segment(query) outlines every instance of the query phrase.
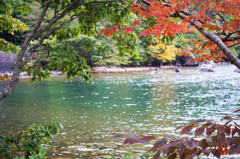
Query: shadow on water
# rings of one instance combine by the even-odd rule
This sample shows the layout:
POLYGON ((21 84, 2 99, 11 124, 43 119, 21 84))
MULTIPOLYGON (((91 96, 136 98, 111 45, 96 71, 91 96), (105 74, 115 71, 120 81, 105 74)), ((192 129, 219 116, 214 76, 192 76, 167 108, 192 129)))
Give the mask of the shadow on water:
POLYGON ((57 77, 50 80, 39 83, 31 83, 27 80, 21 81, 15 92, 12 95, 0 102, 0 133, 6 133, 10 131, 15 131, 19 129, 25 129, 34 123, 39 124, 52 120, 58 120, 64 127, 52 143, 53 147, 52 155, 56 157, 81 158, 98 158, 101 156, 125 156, 128 152, 136 154, 142 153, 148 148, 137 145, 133 146, 121 146, 123 140, 116 140, 112 141, 108 138, 115 132, 117 133, 123 130, 128 130, 135 134, 155 135, 159 137, 164 136, 164 134, 176 135, 173 130, 177 126, 186 124, 193 120, 201 118, 210 118, 214 116, 217 121, 223 116, 227 115, 239 107, 240 84, 238 81, 240 74, 234 73, 232 66, 216 67, 216 72, 212 73, 202 73, 198 72, 197 68, 190 68, 182 69, 180 73, 176 73, 169 70, 162 70, 155 74, 148 72, 144 72, 121 74, 111 74, 95 75, 92 81, 88 84, 77 78, 66 81, 64 77, 57 77))

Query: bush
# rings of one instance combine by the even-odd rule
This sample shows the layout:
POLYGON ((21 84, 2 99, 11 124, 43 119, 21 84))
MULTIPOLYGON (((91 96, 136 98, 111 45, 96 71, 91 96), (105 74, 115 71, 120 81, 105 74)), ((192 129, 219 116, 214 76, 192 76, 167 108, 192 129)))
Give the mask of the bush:
POLYGON ((50 148, 45 146, 42 144, 47 144, 51 141, 49 140, 54 137, 57 133, 60 127, 60 123, 54 122, 56 123, 50 123, 46 125, 33 125, 25 131, 22 131, 15 134, 11 133, 7 136, 1 135, 0 133, 0 158, 4 158, 27 159, 44 159, 47 157, 44 157, 46 153, 49 149, 50 148))

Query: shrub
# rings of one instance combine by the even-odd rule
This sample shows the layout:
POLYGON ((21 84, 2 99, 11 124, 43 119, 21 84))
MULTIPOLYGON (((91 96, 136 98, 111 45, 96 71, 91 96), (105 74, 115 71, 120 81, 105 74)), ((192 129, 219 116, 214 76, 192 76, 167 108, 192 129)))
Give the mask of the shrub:
POLYGON ((42 144, 47 144, 51 141, 49 140, 54 137, 57 133, 61 125, 59 123, 55 122, 54 123, 50 123, 46 125, 33 125, 25 131, 22 131, 15 134, 11 133, 8 136, 0 135, 0 158, 7 158, 26 159, 44 159, 47 157, 44 157, 48 149, 50 148, 42 144))

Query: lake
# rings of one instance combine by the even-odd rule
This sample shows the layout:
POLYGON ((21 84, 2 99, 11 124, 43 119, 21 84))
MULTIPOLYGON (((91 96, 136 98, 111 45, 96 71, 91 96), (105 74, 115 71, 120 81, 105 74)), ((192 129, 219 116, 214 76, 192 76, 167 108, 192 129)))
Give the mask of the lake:
MULTIPOLYGON (((95 158, 115 156, 114 157, 124 156, 130 153, 137 155, 143 153, 149 148, 149 144, 144 146, 139 144, 132 146, 126 145, 122 146, 123 139, 112 140, 108 139, 115 133, 120 133, 125 129, 135 134, 154 135, 160 138, 166 134, 174 136, 179 136, 174 132, 174 128, 181 125, 186 125, 193 120, 200 119, 211 119, 218 120, 225 115, 229 115, 240 106, 240 74, 233 72, 235 66, 227 66, 219 66, 215 68, 216 72, 199 72, 197 68, 182 68, 180 73, 173 72, 171 69, 163 69, 159 71, 104 74, 94 74, 91 82, 87 83, 78 77, 67 81, 65 77, 57 77, 38 83, 30 83, 29 79, 25 80, 21 80, 17 88, 12 95, 0 102, 0 133, 5 133, 19 130, 26 129, 33 124, 41 124, 55 120, 59 121, 64 127, 51 143, 53 149, 50 158, 95 158)), ((1 83, 2 89, 5 83, 1 83)))

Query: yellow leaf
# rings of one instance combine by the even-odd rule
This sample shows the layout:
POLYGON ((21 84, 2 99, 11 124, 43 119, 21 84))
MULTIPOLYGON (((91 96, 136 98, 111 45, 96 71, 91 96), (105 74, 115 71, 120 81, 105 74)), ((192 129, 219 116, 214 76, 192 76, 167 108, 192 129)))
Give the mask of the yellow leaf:
POLYGON ((30 62, 25 65, 29 66, 33 66, 34 65, 30 62))
POLYGON ((12 35, 14 35, 14 32, 11 32, 12 35))

